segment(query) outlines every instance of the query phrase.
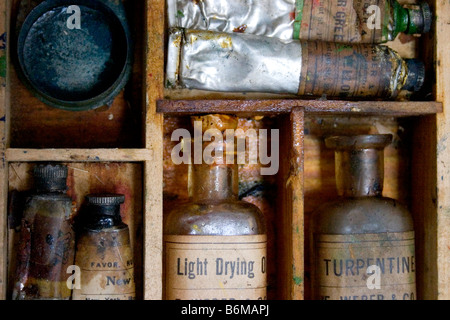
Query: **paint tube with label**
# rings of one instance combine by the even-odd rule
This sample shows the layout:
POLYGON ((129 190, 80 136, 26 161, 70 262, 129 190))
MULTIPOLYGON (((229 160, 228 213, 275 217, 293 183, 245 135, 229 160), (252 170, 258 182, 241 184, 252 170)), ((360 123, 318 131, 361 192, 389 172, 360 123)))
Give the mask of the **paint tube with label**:
POLYGON ((404 7, 395 0, 263 0, 256 1, 242 0, 229 0, 225 1, 213 0, 167 0, 167 7, 169 27, 180 27, 190 29, 205 30, 231 33, 235 32, 269 36, 284 39, 318 40, 345 43, 383 43, 395 39, 399 33, 415 34, 426 33, 430 31, 432 19, 431 11, 427 3, 411 7, 404 7))
POLYGON ((168 57, 166 73, 166 86, 170 88, 183 88, 229 92, 287 93, 301 96, 351 98, 395 98, 401 90, 418 91, 424 83, 424 64, 416 60, 403 60, 396 52, 385 46, 366 44, 341 44, 328 42, 288 40, 245 34, 234 34, 205 31, 174 29, 170 33, 168 48, 168 57))

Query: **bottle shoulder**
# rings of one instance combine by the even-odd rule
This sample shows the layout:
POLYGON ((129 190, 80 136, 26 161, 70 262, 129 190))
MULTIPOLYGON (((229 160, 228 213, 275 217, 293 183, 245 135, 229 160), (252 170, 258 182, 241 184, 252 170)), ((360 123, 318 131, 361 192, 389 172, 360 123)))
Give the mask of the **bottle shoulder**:
POLYGON ((261 234, 265 233, 266 227, 263 215, 256 205, 243 201, 217 201, 180 204, 165 217, 164 228, 164 233, 174 235, 238 235, 261 234))
POLYGON ((369 233, 394 232, 400 232, 413 231, 413 221, 410 213, 405 206, 401 204, 396 200, 384 197, 368 197, 366 198, 345 198, 323 205, 313 214, 311 230, 315 233, 344 234, 369 233))

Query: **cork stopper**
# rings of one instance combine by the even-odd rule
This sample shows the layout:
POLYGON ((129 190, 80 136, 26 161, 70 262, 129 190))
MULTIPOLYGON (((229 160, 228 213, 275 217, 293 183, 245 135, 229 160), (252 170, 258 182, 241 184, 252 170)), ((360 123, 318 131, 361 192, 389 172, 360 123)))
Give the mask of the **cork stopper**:
POLYGON ((65 191, 67 188, 66 182, 68 174, 68 169, 66 166, 57 164, 42 164, 36 165, 33 169, 33 174, 35 182, 35 186, 37 190, 44 191, 51 191, 49 192, 58 191, 65 191))

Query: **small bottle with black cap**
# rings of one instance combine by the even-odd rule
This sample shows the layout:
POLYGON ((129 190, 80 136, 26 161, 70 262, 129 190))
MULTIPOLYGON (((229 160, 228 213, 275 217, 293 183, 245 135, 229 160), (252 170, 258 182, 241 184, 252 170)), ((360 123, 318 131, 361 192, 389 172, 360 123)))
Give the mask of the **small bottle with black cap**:
POLYGON ((75 211, 75 205, 71 198, 66 194, 67 187, 66 183, 68 172, 67 166, 56 164, 42 164, 34 166, 33 172, 35 190, 26 198, 21 225, 20 243, 17 249, 17 255, 16 280, 12 298, 20 300, 35 300, 39 299, 52 300, 69 300, 71 295, 71 290, 66 283, 69 276, 67 272, 68 267, 73 265, 74 259, 75 235, 72 222, 75 211))
POLYGON ((77 242, 77 249, 75 261, 75 265, 80 268, 80 277, 75 279, 75 283, 73 291, 73 300, 135 300, 134 264, 132 249, 130 243, 130 234, 128 226, 122 221, 120 213, 120 205, 124 203, 126 196, 119 194, 91 194, 86 197, 86 208, 80 215, 80 232, 77 242))

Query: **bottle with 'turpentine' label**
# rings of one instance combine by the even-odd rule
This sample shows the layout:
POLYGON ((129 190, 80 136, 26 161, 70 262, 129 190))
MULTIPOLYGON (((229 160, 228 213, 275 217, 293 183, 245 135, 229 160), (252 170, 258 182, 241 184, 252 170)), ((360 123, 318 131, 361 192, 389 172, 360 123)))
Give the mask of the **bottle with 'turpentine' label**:
POLYGON ((333 137, 326 139, 326 146, 335 149, 336 177, 338 193, 342 198, 337 201, 324 205, 313 215, 311 229, 313 295, 313 299, 348 300, 405 300, 416 299, 416 266, 413 222, 410 213, 396 201, 382 196, 384 172, 383 150, 391 141, 392 135, 362 135, 333 137))
POLYGON ((255 205, 238 200, 238 173, 236 161, 228 161, 235 156, 235 149, 229 144, 235 139, 227 134, 222 140, 217 137, 237 128, 237 118, 223 115, 208 115, 194 118, 194 145, 196 137, 200 138, 204 159, 206 151, 214 149, 210 161, 202 159, 201 163, 195 163, 191 166, 190 179, 190 190, 191 202, 177 207, 166 218, 164 225, 165 259, 165 298, 169 300, 178 299, 249 299, 253 300, 266 299, 266 228, 263 215, 255 205), (211 134, 216 138, 211 142, 211 134))
POLYGON ((120 214, 120 206, 126 198, 122 195, 112 194, 93 194, 86 197, 87 207, 81 221, 81 233, 78 239, 75 263, 80 269, 80 286, 75 285, 73 292, 73 300, 133 300, 135 296, 134 265, 132 249, 130 245, 129 227, 122 220, 120 214))

